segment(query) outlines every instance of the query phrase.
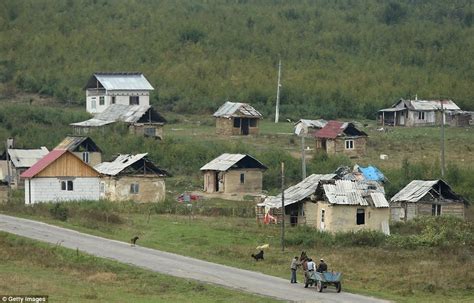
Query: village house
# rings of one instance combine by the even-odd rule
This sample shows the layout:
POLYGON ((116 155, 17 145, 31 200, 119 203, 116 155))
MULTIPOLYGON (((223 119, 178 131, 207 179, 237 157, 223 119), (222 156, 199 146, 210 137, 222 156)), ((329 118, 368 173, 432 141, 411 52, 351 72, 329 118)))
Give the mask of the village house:
POLYGON ((442 180, 432 180, 428 181, 420 180, 414 180, 396 194, 390 199, 391 217, 392 221, 405 221, 410 220, 418 216, 434 216, 449 215, 464 218, 465 214, 465 201, 461 196, 455 193, 447 183, 442 180))
POLYGON ((255 135, 259 133, 259 120, 262 119, 262 115, 250 105, 245 103, 236 103, 227 101, 212 115, 216 118, 216 133, 220 135, 255 135))
POLYGON ((78 157, 70 151, 63 149, 55 149, 50 152, 44 157, 28 169, 21 174, 21 178, 25 179, 25 204, 33 204, 41 202, 55 202, 85 200, 92 200, 96 201, 100 199, 99 184, 99 173, 93 168, 84 162, 78 157))
POLYGON ((95 169, 102 174, 100 186, 101 198, 113 201, 156 202, 164 201, 166 193, 165 182, 164 178, 170 176, 168 172, 158 167, 151 161, 147 158, 147 153, 132 155, 127 154, 119 155, 113 162, 104 162, 95 166, 95 169))
POLYGON ((251 156, 242 154, 232 154, 224 153, 199 169, 203 172, 204 178, 204 192, 211 193, 240 194, 249 194, 254 195, 262 193, 263 172, 268 168, 251 156))
MULTIPOLYGON (((284 190, 285 222, 289 223, 291 226, 311 224, 314 219, 309 218, 309 223, 306 214, 307 202, 312 203, 312 199, 318 185, 321 180, 330 180, 336 178, 336 174, 312 174, 299 183, 284 190)), ((269 196, 261 203, 257 204, 256 210, 257 220, 258 223, 277 223, 282 221, 282 210, 281 212, 282 199, 281 194, 274 196, 269 196), (273 221, 267 219, 273 217, 273 221)))
POLYGON ((473 123, 473 113, 471 112, 462 111, 452 100, 407 100, 401 99, 390 108, 379 110, 378 115, 378 121, 381 125, 414 127, 417 126, 426 126, 441 125, 441 121, 443 120, 442 109, 444 112, 444 124, 452 126, 467 126, 473 123))
POLYGON ((294 129, 294 133, 299 136, 303 136, 304 135, 306 137, 313 138, 316 132, 324 127, 327 123, 327 121, 322 119, 317 120, 301 119, 299 121, 295 123, 294 129))
POLYGON ((90 137, 82 136, 67 136, 64 140, 59 143, 54 149, 64 149, 68 150, 73 153, 85 162, 91 166, 94 166, 102 162, 102 151, 90 137))
POLYGON ((124 105, 131 105, 150 106, 149 95, 154 89, 142 73, 112 72, 99 72, 93 74, 89 79, 85 87, 86 93, 86 111, 93 114, 101 113, 102 112, 111 105, 117 104, 124 105))
POLYGON ((163 139, 163 127, 166 122, 165 118, 158 113, 154 108, 148 105, 132 105, 114 104, 109 106, 102 112, 90 119, 85 121, 70 124, 73 128, 75 134, 79 135, 86 134, 92 129, 103 128, 117 122, 121 122, 126 125, 131 133, 148 137, 163 139))
POLYGON ((324 127, 315 133, 316 143, 316 151, 323 151, 330 155, 339 154, 343 154, 349 157, 359 157, 366 154, 366 146, 368 135, 364 132, 357 129, 353 123, 342 122, 331 120, 324 127))
POLYGON ((14 189, 23 188, 25 182, 20 177, 21 174, 49 153, 48 149, 46 147, 42 147, 39 149, 22 149, 10 148, 0 156, 0 166, 1 170, 0 175, 0 181, 6 182, 10 181, 10 186, 14 189))

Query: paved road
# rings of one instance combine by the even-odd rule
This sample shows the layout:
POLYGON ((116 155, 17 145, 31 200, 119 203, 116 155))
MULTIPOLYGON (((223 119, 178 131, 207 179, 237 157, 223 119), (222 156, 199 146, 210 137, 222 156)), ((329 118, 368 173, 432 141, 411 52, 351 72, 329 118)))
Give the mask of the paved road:
POLYGON ((55 244, 60 242, 63 247, 80 250, 92 255, 102 257, 137 266, 160 273, 219 285, 247 292, 289 301, 322 302, 334 303, 339 302, 385 302, 377 299, 343 292, 339 294, 329 289, 324 293, 317 293, 314 288, 305 289, 301 284, 290 284, 288 280, 275 277, 251 271, 230 267, 144 247, 132 247, 127 243, 103 238, 35 221, 8 216, 0 214, 0 230, 41 241, 55 244))

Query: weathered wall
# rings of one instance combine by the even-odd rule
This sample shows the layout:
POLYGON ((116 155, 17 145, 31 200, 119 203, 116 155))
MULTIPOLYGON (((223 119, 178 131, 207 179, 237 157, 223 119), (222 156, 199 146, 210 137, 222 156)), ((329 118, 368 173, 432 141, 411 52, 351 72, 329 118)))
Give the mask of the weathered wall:
MULTIPOLYGON (((331 139, 326 139, 326 153, 329 155, 339 154, 343 154, 349 157, 360 157, 366 155, 367 137, 354 137, 356 138, 348 137, 335 138, 335 140, 331 139), (354 140, 354 149, 345 149, 345 140, 354 140)), ((316 150, 321 150, 323 143, 324 139, 316 139, 315 144, 316 150)))
POLYGON ((62 178, 46 177, 44 178, 39 178, 27 179, 25 182, 25 204, 32 204, 42 202, 56 202, 63 201, 86 200, 99 200, 100 195, 99 190, 99 178, 95 177, 83 178, 62 178), (73 191, 61 190, 61 180, 73 180, 73 191), (29 183, 31 180, 31 198, 30 195, 30 188, 29 183))
POLYGON ((241 169, 237 170, 230 170, 224 173, 224 193, 247 193, 260 194, 262 191, 262 186, 263 174, 261 170, 255 169, 241 169), (241 184, 240 179, 241 172, 243 173, 245 179, 243 184, 241 184))
MULTIPOLYGON (((216 117, 216 134, 221 135, 241 135, 241 127, 234 127, 234 118, 222 118, 218 117, 217 119, 216 117)), ((250 127, 249 125, 249 135, 257 135, 259 132, 259 123, 260 123, 259 119, 255 119, 256 123, 256 127, 250 127)), ((238 119, 240 118, 235 118, 238 119)))
MULTIPOLYGON (((383 208, 367 207, 355 205, 332 205, 326 202, 318 201, 315 211, 316 213, 316 225, 312 225, 319 229, 332 232, 345 231, 356 231, 364 229, 382 231, 382 223, 386 224, 387 226, 390 218, 390 208, 383 208), (365 209, 365 224, 361 225, 357 225, 356 222, 357 209, 361 208, 365 209), (321 224, 321 211, 325 209, 325 217, 324 224, 321 224)), ((310 222, 309 217, 306 222, 310 222)), ((314 222, 312 217, 310 221, 314 222)))
MULTIPOLYGON (((89 154, 89 162, 85 162, 87 163, 91 166, 93 167, 98 164, 101 163, 102 163, 102 154, 99 152, 88 152, 89 154)), ((84 152, 74 152, 75 155, 79 158, 84 160, 83 153, 84 152)))
POLYGON ((130 125, 129 128, 130 133, 143 136, 145 135, 145 128, 154 128, 155 130, 155 137, 157 137, 161 139, 163 139, 163 125, 151 124, 152 125, 148 124, 135 123, 130 125))
POLYGON ((110 177, 104 177, 100 179, 104 190, 101 194, 101 198, 107 199, 111 201, 131 201, 143 203, 156 202, 161 202, 165 200, 166 191, 164 179, 156 176, 123 176, 118 178, 110 177), (139 184, 139 188, 138 193, 131 193, 131 184, 139 184))
MULTIPOLYGON (((462 203, 440 203, 441 207, 441 215, 450 215, 462 218, 464 218, 464 204, 462 203)), ((420 202, 416 203, 418 212, 417 212, 419 216, 432 216, 432 205, 437 203, 418 203, 420 202)))
POLYGON ((115 104, 130 105, 129 96, 139 96, 139 105, 149 105, 149 91, 111 91, 106 94, 106 90, 100 90, 97 93, 95 89, 86 90, 86 111, 90 113, 99 113, 103 112, 106 108, 112 104, 112 97, 115 96, 115 104), (104 105, 100 105, 100 98, 102 95, 104 98, 104 105), (95 108, 92 106, 93 102, 95 102, 95 108))
POLYGON ((204 180, 204 184, 203 191, 205 192, 212 193, 216 192, 216 188, 215 183, 217 181, 216 178, 216 172, 214 171, 205 171, 203 175, 204 180))

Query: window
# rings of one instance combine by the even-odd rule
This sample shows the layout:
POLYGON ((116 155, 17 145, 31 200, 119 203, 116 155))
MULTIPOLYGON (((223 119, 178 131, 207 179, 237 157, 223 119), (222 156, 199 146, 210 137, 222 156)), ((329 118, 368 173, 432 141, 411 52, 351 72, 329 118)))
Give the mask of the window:
POLYGON ((113 96, 111 98, 111 104, 115 104, 116 102, 116 98, 117 97, 113 96))
POLYGON ((61 190, 73 191, 73 181, 71 180, 63 180, 65 181, 61 181, 61 190))
POLYGON ((435 216, 440 216, 441 214, 441 205, 433 204, 432 207, 432 215, 435 216))
POLYGON ((250 119, 249 122, 250 120, 249 125, 251 127, 257 127, 257 119, 250 119))
POLYGON ((145 136, 154 137, 156 136, 156 129, 151 127, 150 129, 150 127, 146 127, 145 129, 144 127, 144 134, 145 136))
POLYGON ((129 99, 129 104, 132 105, 139 105, 139 96, 130 96, 129 99))
POLYGON ((139 184, 131 184, 130 189, 130 193, 133 194, 138 194, 139 192, 139 184))
POLYGON ((345 149, 354 149, 354 141, 352 140, 345 140, 345 149))
POLYGON ((243 184, 245 183, 245 175, 246 174, 242 173, 240 175, 240 183, 243 184))
POLYGON ((104 105, 105 104, 105 100, 104 96, 100 96, 99 99, 99 105, 104 105))
POLYGON ((421 120, 425 120, 425 112, 418 112, 418 119, 421 120))
POLYGON ((85 163, 89 163, 89 152, 83 152, 82 155, 82 159, 85 163))
POLYGON ((96 102, 95 98, 91 100, 91 109, 96 109, 96 102))
POLYGON ((234 118, 233 120, 233 124, 235 128, 240 128, 241 123, 240 119, 241 120, 240 118, 234 118))
POLYGON ((323 210, 325 209, 321 210, 321 222, 324 223, 325 221, 325 210, 323 210))
POLYGON ((356 224, 359 225, 364 225, 365 223, 365 209, 357 209, 356 218, 356 224))
POLYGON ((105 193, 105 182, 101 182, 100 185, 100 193, 105 193))

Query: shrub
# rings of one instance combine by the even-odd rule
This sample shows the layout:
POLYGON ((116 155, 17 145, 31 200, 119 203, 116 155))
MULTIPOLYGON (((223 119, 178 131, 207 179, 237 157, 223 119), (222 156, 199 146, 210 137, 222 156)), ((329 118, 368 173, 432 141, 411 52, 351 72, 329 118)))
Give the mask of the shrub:
POLYGON ((380 246, 385 243, 387 236, 381 232, 377 231, 369 230, 361 230, 356 232, 339 232, 335 234, 335 244, 343 246, 368 246, 375 247, 380 246))
POLYGON ((69 215, 69 211, 68 208, 61 203, 55 203, 50 209, 50 213, 53 218, 62 221, 66 221, 69 215))

